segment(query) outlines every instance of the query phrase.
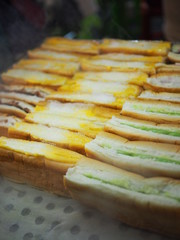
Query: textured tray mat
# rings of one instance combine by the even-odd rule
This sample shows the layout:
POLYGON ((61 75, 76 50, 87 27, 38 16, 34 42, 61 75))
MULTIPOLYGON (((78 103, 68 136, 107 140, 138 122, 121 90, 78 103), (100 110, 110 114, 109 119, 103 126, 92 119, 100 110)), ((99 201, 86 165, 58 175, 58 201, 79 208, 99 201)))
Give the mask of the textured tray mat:
POLYGON ((4 179, 0 175, 0 240, 50 240, 48 239, 55 240, 100 240, 132 240, 168 240, 168 238, 145 231, 132 228, 118 221, 113 220, 108 217, 73 200, 57 196, 31 187, 26 185, 18 184, 12 182, 4 179))

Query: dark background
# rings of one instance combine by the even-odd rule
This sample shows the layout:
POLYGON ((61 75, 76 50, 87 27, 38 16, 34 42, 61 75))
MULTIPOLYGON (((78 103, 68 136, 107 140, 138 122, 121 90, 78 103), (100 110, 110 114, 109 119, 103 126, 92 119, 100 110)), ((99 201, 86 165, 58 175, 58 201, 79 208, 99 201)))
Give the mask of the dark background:
MULTIPOLYGON (((137 39, 155 40, 158 39, 165 39, 168 37, 164 33, 164 20, 163 1, 159 0, 74 0, 0 0, 0 73, 6 69, 15 61, 23 56, 27 50, 38 46, 46 36, 65 36, 73 38, 98 39, 106 37, 128 39, 128 40, 137 39)), ((169 2, 180 2, 176 0, 169 0, 169 2)), ((168 0, 164 0, 166 3, 168 0)))

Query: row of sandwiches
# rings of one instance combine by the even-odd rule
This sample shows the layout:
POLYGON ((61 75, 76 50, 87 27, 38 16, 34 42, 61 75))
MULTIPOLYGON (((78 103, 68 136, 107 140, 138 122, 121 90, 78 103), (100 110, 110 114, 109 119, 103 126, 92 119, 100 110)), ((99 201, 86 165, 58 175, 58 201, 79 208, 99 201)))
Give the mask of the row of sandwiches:
POLYGON ((74 198, 88 205, 96 208, 132 226, 154 231, 173 237, 179 237, 180 211, 180 96, 180 78, 178 61, 172 65, 164 62, 174 50, 168 42, 127 41, 106 39, 102 41, 76 40, 69 40, 61 38, 47 38, 39 49, 28 51, 29 59, 22 60, 1 76, 4 83, 0 87, 0 133, 6 137, 0 137, 0 173, 9 178, 36 186, 58 194, 74 198), (19 104, 20 101, 33 106, 26 109, 19 104), (25 113, 21 115, 17 111, 24 109, 25 113), (13 111, 12 107, 19 110, 13 111))

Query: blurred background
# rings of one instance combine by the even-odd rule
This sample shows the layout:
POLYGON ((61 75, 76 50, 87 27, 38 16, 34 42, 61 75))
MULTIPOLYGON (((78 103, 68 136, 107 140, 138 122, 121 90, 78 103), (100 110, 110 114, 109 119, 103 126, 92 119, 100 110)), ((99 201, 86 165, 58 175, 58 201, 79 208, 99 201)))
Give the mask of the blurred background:
POLYGON ((46 36, 65 36, 71 38, 96 39, 101 39, 105 37, 126 39, 130 40, 135 39, 156 40, 160 39, 174 41, 180 41, 180 35, 179 28, 180 18, 179 14, 180 4, 180 0, 91 0, 0 0, 0 73, 15 61, 23 56, 27 50, 38 46, 46 36))

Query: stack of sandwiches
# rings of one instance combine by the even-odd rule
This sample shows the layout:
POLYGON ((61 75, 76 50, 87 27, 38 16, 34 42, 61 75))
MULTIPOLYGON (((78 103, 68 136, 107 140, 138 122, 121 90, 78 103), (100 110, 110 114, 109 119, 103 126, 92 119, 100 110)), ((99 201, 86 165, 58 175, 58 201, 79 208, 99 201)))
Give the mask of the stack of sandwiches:
POLYGON ((47 190, 60 195, 74 198, 132 226, 149 230, 173 237, 180 237, 180 89, 180 66, 176 63, 170 63, 171 59, 170 54, 175 47, 168 42, 144 41, 130 41, 107 39, 101 41, 81 40, 71 40, 58 37, 52 37, 46 39, 40 47, 28 52, 28 58, 19 61, 9 70, 1 75, 3 82, 0 86, 0 156, 0 174, 19 182, 27 183, 47 190))

